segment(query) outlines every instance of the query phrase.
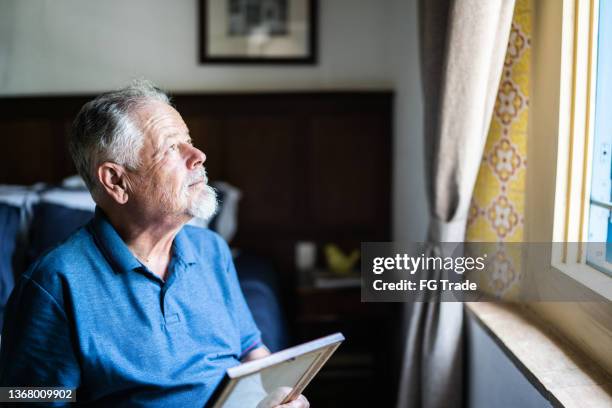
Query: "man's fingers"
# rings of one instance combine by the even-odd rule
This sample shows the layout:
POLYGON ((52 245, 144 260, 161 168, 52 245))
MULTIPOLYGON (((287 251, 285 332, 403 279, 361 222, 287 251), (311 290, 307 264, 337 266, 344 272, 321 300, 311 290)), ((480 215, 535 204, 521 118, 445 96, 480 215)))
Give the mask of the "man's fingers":
POLYGON ((270 408, 280 406, 280 404, 291 391, 293 389, 289 387, 279 387, 266 396, 267 397, 258 404, 257 408, 270 408))
POLYGON ((307 399, 302 395, 300 395, 294 400, 285 404, 279 405, 292 390, 290 387, 279 387, 272 392, 263 400, 257 405, 257 408, 309 408, 310 405, 307 399))

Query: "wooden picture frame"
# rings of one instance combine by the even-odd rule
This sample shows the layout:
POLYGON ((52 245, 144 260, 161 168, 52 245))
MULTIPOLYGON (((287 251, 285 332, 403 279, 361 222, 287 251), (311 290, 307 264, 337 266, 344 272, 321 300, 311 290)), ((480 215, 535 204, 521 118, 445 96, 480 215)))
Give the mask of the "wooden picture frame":
POLYGON ((317 24, 318 0, 200 0, 200 62, 206 64, 317 64, 317 24))
POLYGON ((342 333, 338 332, 315 340, 280 351, 259 359, 250 361, 227 369, 225 376, 205 406, 205 408, 222 408, 256 406, 269 393, 286 386, 292 390, 285 397, 280 404, 287 404, 299 396, 345 339, 342 333))

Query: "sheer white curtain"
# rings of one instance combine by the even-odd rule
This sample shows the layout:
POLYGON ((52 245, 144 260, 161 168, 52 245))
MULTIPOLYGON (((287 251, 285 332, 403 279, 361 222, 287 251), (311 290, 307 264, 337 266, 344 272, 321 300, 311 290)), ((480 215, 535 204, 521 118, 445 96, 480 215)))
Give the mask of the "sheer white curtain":
MULTIPOLYGON (((429 205, 431 217, 428 236, 429 251, 440 253, 440 242, 462 242, 464 238, 469 205, 487 135, 504 61, 515 0, 419 0, 421 57, 425 112, 425 154, 429 205)), ((434 301, 407 303, 405 308, 406 332, 398 399, 398 407, 459 407, 463 404, 462 353, 463 304, 459 303, 447 303, 434 301)))

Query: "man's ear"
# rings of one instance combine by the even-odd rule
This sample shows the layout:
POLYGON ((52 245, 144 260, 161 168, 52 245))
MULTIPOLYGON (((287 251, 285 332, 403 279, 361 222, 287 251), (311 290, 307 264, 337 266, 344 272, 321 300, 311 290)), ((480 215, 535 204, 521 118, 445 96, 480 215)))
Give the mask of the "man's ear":
POLYGON ((97 176, 102 187, 111 198, 119 204, 126 204, 129 198, 129 192, 127 176, 124 167, 112 162, 104 162, 97 168, 97 176))

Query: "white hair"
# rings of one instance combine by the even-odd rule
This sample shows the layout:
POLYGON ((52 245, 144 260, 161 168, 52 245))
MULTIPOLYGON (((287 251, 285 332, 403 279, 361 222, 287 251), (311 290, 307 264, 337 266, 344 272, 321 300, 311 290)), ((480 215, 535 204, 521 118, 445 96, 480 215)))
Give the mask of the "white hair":
POLYGON ((140 164, 140 151, 143 145, 143 134, 134 121, 134 111, 151 101, 159 101, 170 105, 170 98, 162 91, 149 81, 140 79, 134 81, 126 87, 118 90, 102 94, 83 106, 74 121, 69 141, 69 150, 78 172, 83 179, 96 203, 102 190, 96 175, 98 166, 106 160, 123 166, 134 171, 140 164))

